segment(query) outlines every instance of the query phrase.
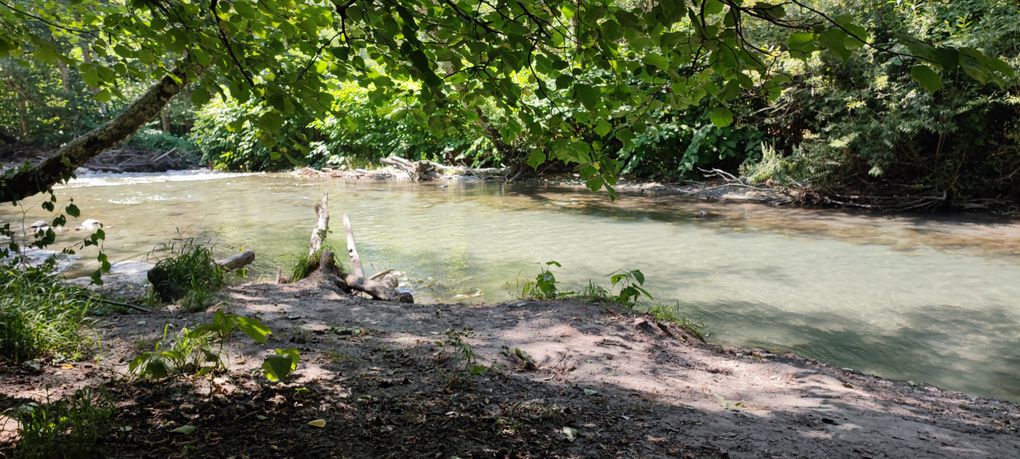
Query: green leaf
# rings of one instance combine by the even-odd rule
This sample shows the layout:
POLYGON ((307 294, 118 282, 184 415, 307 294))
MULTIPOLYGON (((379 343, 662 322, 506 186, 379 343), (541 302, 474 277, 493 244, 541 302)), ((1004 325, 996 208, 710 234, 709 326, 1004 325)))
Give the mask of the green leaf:
POLYGON ((609 122, 604 119, 600 119, 597 123, 594 129, 597 135, 603 137, 607 135, 612 130, 612 126, 609 122))
POLYGON ((546 156, 544 152, 537 150, 530 152, 527 160, 527 164, 534 169, 535 169, 546 161, 546 156))
POLYGON ((815 42, 817 35, 811 32, 795 32, 788 37, 788 46, 791 56, 798 57, 804 57, 817 49, 815 42))
POLYGON ((267 356, 262 365, 263 370, 267 379, 272 382, 285 381, 296 368, 300 358, 298 350, 293 348, 289 349, 276 349, 273 355, 267 356))
POLYGON ((284 119, 276 112, 271 111, 262 115, 258 121, 259 128, 270 133, 275 133, 279 132, 283 125, 284 119))
POLYGON ((72 217, 76 218, 80 216, 80 210, 75 204, 71 203, 71 204, 66 205, 65 212, 72 217))
POLYGON ((954 69, 959 65, 960 59, 959 53, 956 49, 949 47, 941 47, 935 49, 934 53, 935 61, 945 70, 950 70, 954 69))
POLYGON ((710 112, 709 115, 711 122, 716 126, 722 128, 731 125, 733 121, 733 113, 726 107, 717 107, 710 112))
POLYGON ((916 65, 910 69, 911 77, 925 89, 932 93, 936 92, 942 88, 942 82, 940 76, 929 67, 922 65, 916 65))
POLYGON ((661 55, 657 54, 646 54, 642 60, 645 64, 651 65, 658 68, 662 70, 669 70, 669 59, 661 55))
POLYGON ((597 107, 601 93, 599 89, 588 84, 575 84, 576 95, 587 110, 592 111, 597 107))
POLYGON ((98 88, 100 85, 100 78, 96 66, 93 64, 84 64, 79 67, 83 81, 89 86, 93 88, 98 88))
POLYGON ((94 96, 97 101, 101 103, 106 103, 110 101, 112 96, 110 91, 104 88, 100 91, 94 96))
POLYGON ((192 425, 185 425, 171 430, 171 432, 180 434, 185 435, 190 435, 198 429, 192 425))
POLYGON ((428 57, 420 50, 416 49, 407 54, 407 58, 411 61, 413 67, 419 71, 426 84, 433 87, 437 87, 441 85, 442 81, 434 72, 431 68, 428 57))
POLYGON ((268 337, 272 332, 266 325, 259 321, 254 319, 242 316, 234 316, 234 320, 235 320, 239 329, 246 335, 258 344, 263 344, 267 341, 268 337))
POLYGON ((197 86, 192 89, 191 94, 191 101, 196 107, 200 107, 206 104, 211 98, 211 93, 206 87, 202 86, 197 86))

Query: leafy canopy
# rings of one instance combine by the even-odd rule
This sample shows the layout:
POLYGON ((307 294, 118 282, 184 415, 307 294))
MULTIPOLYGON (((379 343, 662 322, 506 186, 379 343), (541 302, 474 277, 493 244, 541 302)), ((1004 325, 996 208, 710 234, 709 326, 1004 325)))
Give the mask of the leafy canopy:
MULTIPOLYGON (((709 104, 711 122, 720 127, 735 122, 729 104, 747 90, 756 89, 778 98, 790 78, 773 70, 776 60, 787 55, 806 58, 820 52, 844 61, 859 48, 872 45, 865 29, 844 16, 826 16, 808 0, 773 2, 749 0, 665 0, 660 2, 572 0, 521 1, 517 0, 214 0, 199 2, 187 0, 0 0, 0 56, 17 61, 74 66, 100 103, 125 96, 117 82, 123 79, 154 80, 182 68, 189 74, 187 95, 199 107, 217 94, 244 102, 256 99, 269 107, 248 121, 266 145, 295 141, 279 134, 291 119, 319 118, 336 110, 331 98, 339 80, 356 81, 369 90, 369 101, 392 101, 391 93, 412 89, 420 100, 418 107, 431 130, 456 130, 462 122, 480 122, 481 107, 491 103, 512 114, 499 133, 510 141, 526 132, 543 132, 550 140, 547 148, 530 152, 527 163, 535 167, 552 159, 575 165, 591 189, 612 188, 621 166, 606 153, 608 146, 626 147, 646 129, 645 113, 709 104), (765 24, 789 34, 783 45, 749 33, 765 24), (536 98, 553 108, 535 108, 536 98)), ((981 83, 1000 83, 1014 71, 1003 62, 971 47, 935 47, 903 35, 892 46, 874 50, 899 55, 914 62, 910 75, 928 92, 941 89, 941 74, 959 69, 981 83)))

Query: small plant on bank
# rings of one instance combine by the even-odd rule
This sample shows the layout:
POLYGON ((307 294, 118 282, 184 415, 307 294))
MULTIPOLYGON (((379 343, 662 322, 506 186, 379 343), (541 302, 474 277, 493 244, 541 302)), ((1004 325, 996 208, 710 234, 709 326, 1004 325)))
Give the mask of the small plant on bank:
MULTIPOLYGON (((236 331, 240 331, 258 344, 265 344, 272 331, 263 323, 255 319, 235 314, 216 311, 211 322, 200 324, 193 328, 184 327, 174 336, 170 338, 170 323, 164 326, 163 339, 154 343, 152 351, 143 352, 129 362, 129 372, 142 378, 155 379, 163 379, 175 375, 203 376, 225 369, 223 345, 236 331)), ((276 349, 273 355, 266 358, 262 367, 267 378, 273 382, 284 381, 296 369, 300 356, 297 349, 276 349)))
POLYGON ((295 348, 290 348, 286 349, 275 349, 273 354, 266 357, 261 367, 266 378, 271 382, 277 382, 286 381, 293 372, 295 371, 300 360, 300 352, 295 348))
POLYGON ((472 375, 479 375, 484 373, 488 370, 487 366, 478 364, 473 349, 470 344, 463 340, 464 337, 469 337, 473 335, 473 331, 469 329, 461 331, 453 329, 447 329, 446 334, 447 338, 443 341, 438 341, 437 345, 441 347, 448 346, 452 348, 459 356, 463 362, 465 371, 472 375))
POLYGON ((19 267, 8 264, 0 265, 0 321, 0 356, 16 363, 45 356, 69 360, 79 360, 96 344, 91 334, 83 330, 89 322, 87 315, 95 306, 85 291, 79 288, 61 284, 52 273, 53 267, 52 262, 35 267, 19 267))
POLYGON ((224 285, 226 277, 224 270, 216 264, 210 249, 197 243, 193 238, 174 240, 156 247, 153 252, 165 252, 169 255, 159 261, 149 272, 148 277, 153 287, 153 292, 160 301, 169 302, 180 300, 181 306, 186 310, 198 310, 208 304, 214 293, 224 285))
POLYGON ((20 439, 16 449, 16 457, 25 458, 93 458, 104 457, 99 442, 109 434, 112 411, 110 402, 103 396, 85 388, 77 391, 66 399, 41 404, 31 403, 15 409, 13 415, 19 422, 20 439))
POLYGON ((679 303, 672 305, 656 304, 649 308, 647 313, 659 321, 664 322, 671 322, 682 328, 699 339, 704 339, 707 335, 705 328, 704 323, 700 321, 693 321, 683 316, 680 311, 679 303))
POLYGON ((589 280, 587 285, 577 294, 577 297, 589 301, 604 301, 608 300, 610 295, 609 291, 594 281, 593 280, 589 280))
POLYGON ((518 278, 512 286, 508 281, 506 287, 507 291, 513 296, 519 299, 530 299, 543 300, 554 299, 565 293, 558 290, 558 283, 556 278, 552 271, 552 267, 561 267, 560 263, 556 261, 548 261, 541 267, 541 271, 535 278, 535 280, 523 280, 518 278))
POLYGON ((650 300, 654 297, 642 287, 646 279, 640 270, 634 269, 635 270, 625 271, 621 270, 611 274, 610 279, 613 288, 620 287, 620 291, 615 296, 614 301, 622 305, 630 307, 635 306, 638 300, 643 296, 650 300))
POLYGON ((633 309, 642 296, 652 300, 652 295, 643 288, 645 277, 640 270, 635 269, 627 271, 621 270, 610 274, 611 289, 607 289, 592 280, 588 280, 588 285, 574 296, 578 298, 590 301, 610 301, 633 309), (612 292, 619 288, 617 294, 612 292))

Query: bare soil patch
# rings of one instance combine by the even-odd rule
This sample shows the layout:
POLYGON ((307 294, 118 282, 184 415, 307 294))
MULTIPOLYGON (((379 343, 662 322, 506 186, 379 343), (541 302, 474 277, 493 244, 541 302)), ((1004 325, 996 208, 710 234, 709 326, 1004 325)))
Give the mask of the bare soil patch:
MULTIPOLYGON (((1020 409, 1014 404, 844 371, 792 356, 779 356, 756 350, 725 349, 703 343, 684 329, 603 305, 572 301, 519 301, 483 306, 402 304, 367 300, 305 285, 251 284, 229 289, 229 300, 217 307, 261 319, 273 329, 269 347, 298 347, 303 357, 292 382, 270 385, 257 370, 267 349, 237 338, 229 348, 231 372, 206 379, 129 383, 124 376, 128 359, 162 333, 163 323, 192 324, 206 320, 212 313, 121 315, 99 318, 103 347, 96 362, 44 366, 38 371, 8 365, 0 367, 0 411, 33 398, 58 397, 84 385, 101 386, 115 402, 117 429, 105 446, 112 457, 849 457, 1020 457, 1020 409), (458 350, 446 342, 449 331, 469 343, 479 363, 490 367, 483 375, 469 375, 458 350), (183 424, 197 427, 190 436, 171 432, 183 424), (533 367, 515 357, 517 348, 532 359, 533 367), (326 422, 321 429, 307 424, 319 418, 326 422)), ((0 456, 12 450, 13 424, 0 419, 0 456)))

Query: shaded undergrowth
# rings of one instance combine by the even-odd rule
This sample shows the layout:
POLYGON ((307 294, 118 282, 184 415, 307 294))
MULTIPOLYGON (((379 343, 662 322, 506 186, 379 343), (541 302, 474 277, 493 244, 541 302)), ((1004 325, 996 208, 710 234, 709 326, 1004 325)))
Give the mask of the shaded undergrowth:
POLYGON ((52 357, 62 360, 79 360, 95 345, 95 339, 84 329, 89 321, 88 314, 94 307, 94 302, 83 289, 62 284, 52 273, 52 264, 48 263, 37 267, 20 267, 9 265, 0 265, 0 356, 17 363, 41 357, 52 357))

